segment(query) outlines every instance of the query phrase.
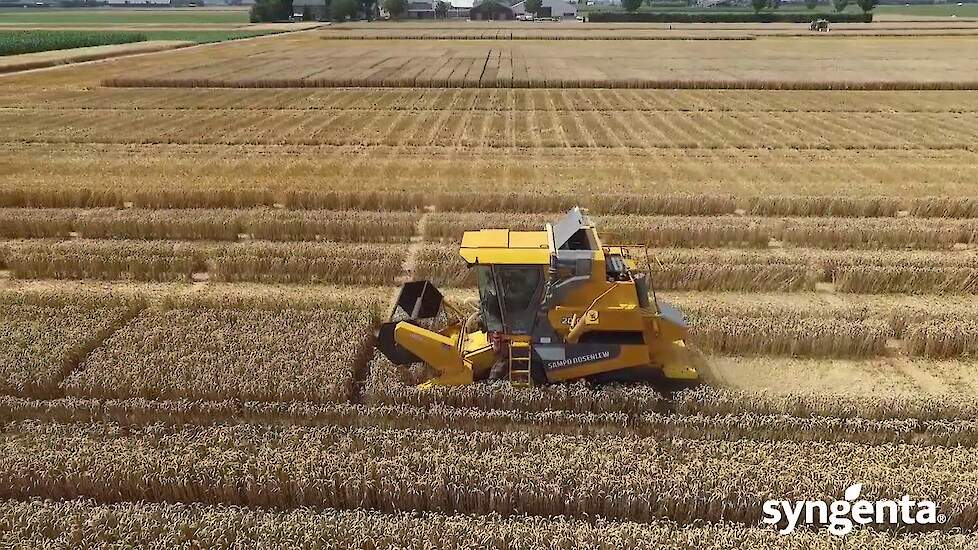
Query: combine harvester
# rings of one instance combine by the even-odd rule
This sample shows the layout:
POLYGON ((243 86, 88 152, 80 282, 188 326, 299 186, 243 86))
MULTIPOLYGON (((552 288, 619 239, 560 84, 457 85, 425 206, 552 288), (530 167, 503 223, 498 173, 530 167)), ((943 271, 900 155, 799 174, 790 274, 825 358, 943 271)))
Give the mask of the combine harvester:
POLYGON ((403 284, 388 321, 379 328, 377 348, 396 365, 427 364, 439 374, 420 387, 465 385, 482 380, 508 380, 516 386, 582 380, 597 382, 651 381, 689 383, 699 378, 686 348, 687 326, 682 313, 657 299, 646 274, 636 272, 636 264, 623 246, 604 246, 586 212, 574 207, 556 224, 547 224, 544 231, 517 231, 490 229, 464 232, 460 254, 478 276, 479 302, 470 315, 443 298, 442 293, 428 281, 415 281, 403 284))

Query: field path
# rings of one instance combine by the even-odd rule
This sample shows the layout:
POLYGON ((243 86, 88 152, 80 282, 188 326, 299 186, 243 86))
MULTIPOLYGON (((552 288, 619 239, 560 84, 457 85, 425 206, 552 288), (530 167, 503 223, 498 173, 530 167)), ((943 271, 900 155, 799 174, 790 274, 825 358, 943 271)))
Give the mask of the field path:
POLYGON ((403 273, 396 281, 399 285, 415 279, 417 268, 417 259, 425 243, 424 238, 428 218, 430 213, 435 211, 435 205, 430 205, 425 207, 425 211, 416 223, 415 232, 411 239, 405 259, 402 265, 403 273))

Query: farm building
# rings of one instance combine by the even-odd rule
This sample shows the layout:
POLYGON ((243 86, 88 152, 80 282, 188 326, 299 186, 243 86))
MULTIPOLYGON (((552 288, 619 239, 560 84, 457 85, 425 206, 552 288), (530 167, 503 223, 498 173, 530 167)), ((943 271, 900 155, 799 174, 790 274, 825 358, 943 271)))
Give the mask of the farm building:
POLYGON ((307 12, 312 19, 319 20, 325 20, 329 18, 329 12, 328 10, 329 0, 293 0, 293 13, 297 14, 301 17, 307 12))
POLYGON ((448 17, 461 18, 466 18, 470 17, 470 11, 473 7, 475 3, 474 0, 449 0, 451 5, 448 13, 448 17))
POLYGON ((168 7, 174 4, 169 0, 107 0, 107 5, 111 7, 136 6, 153 6, 168 7))
MULTIPOLYGON (((402 18, 411 19, 432 19, 436 17, 435 6, 435 1, 417 0, 412 0, 408 2, 406 13, 402 15, 402 18)), ((390 15, 381 5, 379 9, 381 17, 389 19, 390 15)))
POLYGON ((471 20, 515 20, 515 15, 514 10, 507 4, 498 2, 494 0, 486 0, 481 2, 476 3, 472 8, 469 16, 471 20))
MULTIPOLYGON (((573 19, 577 16, 576 4, 572 4, 563 0, 542 0, 541 7, 534 15, 540 17, 557 17, 573 19)), ((512 9, 515 15, 518 15, 527 13, 525 6, 525 0, 513 4, 512 9)))
MULTIPOLYGON (((405 19, 433 19, 438 17, 436 8, 437 0, 413 0, 409 2, 407 12, 401 17, 405 19)), ((446 17, 450 18, 469 17, 469 11, 473 6, 473 0, 452 0, 449 7, 446 17)), ((380 10, 381 17, 391 17, 381 5, 380 10)))
POLYGON ((406 17, 413 19, 431 19, 435 17, 435 5, 434 1, 429 2, 421 0, 423 1, 409 1, 406 17))

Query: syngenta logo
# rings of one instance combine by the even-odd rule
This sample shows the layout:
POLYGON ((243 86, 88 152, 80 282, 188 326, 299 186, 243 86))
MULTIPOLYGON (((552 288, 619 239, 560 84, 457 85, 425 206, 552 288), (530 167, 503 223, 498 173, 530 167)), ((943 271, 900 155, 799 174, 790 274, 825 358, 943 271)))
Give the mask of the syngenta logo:
POLYGON ((887 500, 871 501, 859 499, 862 484, 854 484, 845 490, 844 499, 829 503, 822 501, 788 501, 768 500, 763 503, 762 523, 773 525, 786 524, 778 533, 785 534, 793 533, 800 522, 810 525, 827 525, 828 532, 838 536, 844 536, 850 533, 856 525, 862 526, 868 524, 893 525, 935 524, 947 522, 947 516, 938 512, 937 504, 928 500, 914 501, 906 494, 898 500, 887 500))

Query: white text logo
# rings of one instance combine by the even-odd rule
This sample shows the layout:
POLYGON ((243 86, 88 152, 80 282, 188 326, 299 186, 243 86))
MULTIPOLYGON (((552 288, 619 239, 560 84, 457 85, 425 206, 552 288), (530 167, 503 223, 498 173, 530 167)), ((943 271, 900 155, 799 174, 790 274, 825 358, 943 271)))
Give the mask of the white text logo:
POLYGON ((934 524, 947 522, 947 516, 939 513, 936 503, 928 500, 914 501, 906 494, 898 500, 887 500, 871 501, 859 499, 862 484, 854 484, 845 490, 844 500, 839 500, 829 503, 822 501, 799 501, 769 500, 764 502, 762 508, 763 513, 762 522, 771 525, 787 524, 778 532, 785 535, 794 532, 800 522, 810 525, 827 525, 828 532, 838 536, 844 536, 850 533, 856 524, 860 526, 869 524, 894 525, 934 524))

